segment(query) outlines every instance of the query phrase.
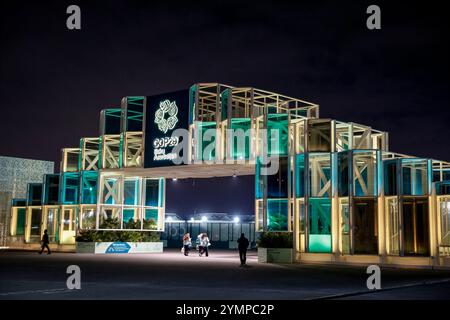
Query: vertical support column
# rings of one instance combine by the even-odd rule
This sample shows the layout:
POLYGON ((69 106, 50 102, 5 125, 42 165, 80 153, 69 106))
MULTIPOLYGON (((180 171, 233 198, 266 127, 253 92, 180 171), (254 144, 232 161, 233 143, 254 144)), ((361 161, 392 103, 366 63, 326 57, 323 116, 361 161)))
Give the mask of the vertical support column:
MULTIPOLYGON (((331 223, 332 223, 331 227, 332 249, 332 254, 333 252, 336 261, 341 253, 339 249, 340 236, 339 227, 339 203, 337 185, 338 170, 337 165, 338 165, 337 160, 337 153, 333 152, 331 154, 331 198, 331 223)), ((332 125, 333 131, 335 135, 335 127, 336 126, 332 125)), ((333 143, 334 145, 334 138, 332 138, 333 143)))
POLYGON ((378 187, 377 194, 377 206, 378 210, 377 214, 378 218, 378 248, 379 256, 381 256, 381 262, 383 262, 383 259, 386 255, 386 221, 385 206, 384 183, 384 179, 383 164, 380 150, 376 152, 377 156, 376 162, 377 164, 377 183, 378 187))

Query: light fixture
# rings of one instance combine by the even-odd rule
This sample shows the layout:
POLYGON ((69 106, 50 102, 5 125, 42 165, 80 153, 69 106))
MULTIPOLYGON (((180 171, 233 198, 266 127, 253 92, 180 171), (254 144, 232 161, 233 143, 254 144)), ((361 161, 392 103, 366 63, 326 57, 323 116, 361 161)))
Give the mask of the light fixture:
POLYGON ((173 220, 171 216, 170 216, 166 218, 167 223, 168 222, 172 222, 173 220))
POLYGON ((234 219, 233 219, 235 223, 239 223, 240 222, 240 218, 238 217, 234 217, 234 219))
POLYGON ((193 222, 195 221, 194 217, 191 217, 190 221, 193 222))
POLYGON ((202 216, 201 221, 208 221, 208 218, 206 216, 202 216))
POLYGON ((237 176, 235 172, 233 174, 233 178, 236 178, 237 176))
POLYGON ((177 178, 172 178, 172 181, 177 181, 177 178))

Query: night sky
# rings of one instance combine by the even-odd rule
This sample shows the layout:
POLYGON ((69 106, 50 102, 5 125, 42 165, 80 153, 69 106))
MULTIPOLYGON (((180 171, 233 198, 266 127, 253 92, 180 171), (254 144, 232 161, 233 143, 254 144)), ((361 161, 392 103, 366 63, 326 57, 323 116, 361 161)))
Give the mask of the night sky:
MULTIPOLYGON (((449 56, 449 30, 450 20, 442 2, 434 1, 395 1, 396 5, 379 1, 310 1, 306 4, 279 1, 265 2, 228 1, 219 5, 217 1, 154 2, 150 1, 92 1, 19 1, 0 4, 0 109, 0 155, 59 161, 60 148, 77 146, 80 137, 98 135, 98 116, 101 109, 119 106, 120 98, 129 95, 149 95, 186 88, 197 82, 219 82, 236 86, 251 86, 300 98, 320 104, 321 116, 370 125, 374 128, 390 132, 390 149, 397 152, 450 161, 449 56), (81 7, 82 29, 74 32, 66 28, 66 7, 74 3, 81 7), (366 9, 371 3, 381 6, 382 29, 373 31, 366 28, 366 9)), ((232 213, 253 212, 253 177, 239 177, 240 181, 230 178, 213 180, 168 182, 167 211, 224 211, 232 213), (202 202, 206 196, 210 197, 209 202, 202 202)))

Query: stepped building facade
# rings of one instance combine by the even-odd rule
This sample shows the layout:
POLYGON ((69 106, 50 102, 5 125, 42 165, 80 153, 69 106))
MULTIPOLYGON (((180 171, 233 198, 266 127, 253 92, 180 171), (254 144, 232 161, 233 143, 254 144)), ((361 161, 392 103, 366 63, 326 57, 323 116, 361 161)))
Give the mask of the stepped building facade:
POLYGON ((12 200, 10 234, 15 240, 31 244, 38 242, 44 229, 48 230, 52 242, 59 245, 74 245, 77 232, 82 229, 115 230, 144 230, 163 231, 165 207, 165 178, 201 178, 238 175, 255 175, 255 231, 293 232, 293 249, 295 260, 335 263, 367 263, 450 267, 450 163, 443 161, 400 154, 390 151, 388 133, 364 125, 320 118, 318 104, 250 87, 239 88, 215 83, 199 83, 188 89, 159 95, 124 97, 119 107, 100 111, 99 137, 81 137, 79 146, 62 149, 60 173, 43 175, 42 183, 28 183, 27 198, 12 200))

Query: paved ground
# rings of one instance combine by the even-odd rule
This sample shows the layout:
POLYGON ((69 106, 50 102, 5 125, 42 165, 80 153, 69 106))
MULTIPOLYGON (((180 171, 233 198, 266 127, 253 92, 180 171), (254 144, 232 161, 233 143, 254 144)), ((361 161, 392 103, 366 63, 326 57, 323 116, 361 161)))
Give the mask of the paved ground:
POLYGON ((183 299, 319 299, 323 298, 346 299, 450 299, 450 272, 428 270, 382 269, 382 289, 396 289, 367 293, 366 283, 367 275, 364 267, 336 267, 298 264, 290 265, 258 264, 255 253, 250 253, 247 269, 239 267, 238 254, 234 251, 213 251, 209 258, 194 256, 185 257, 177 250, 166 252, 162 254, 110 255, 55 253, 51 255, 39 255, 33 252, 10 252, 0 251, 0 299, 183 299), (66 285, 66 267, 74 263, 81 268, 81 290, 67 290, 66 285))

